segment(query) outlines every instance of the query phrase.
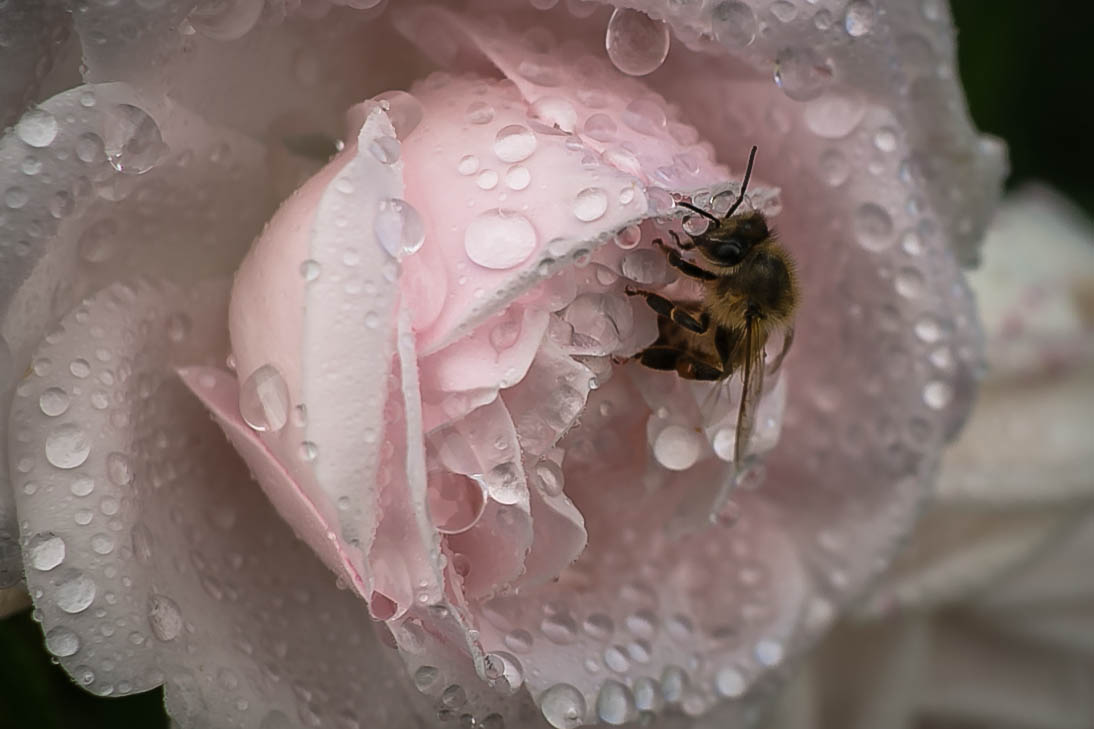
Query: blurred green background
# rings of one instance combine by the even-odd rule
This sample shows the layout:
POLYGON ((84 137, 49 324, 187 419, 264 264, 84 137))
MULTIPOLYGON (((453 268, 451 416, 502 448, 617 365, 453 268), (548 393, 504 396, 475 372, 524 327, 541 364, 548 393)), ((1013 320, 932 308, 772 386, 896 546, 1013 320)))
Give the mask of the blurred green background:
MULTIPOLYGON (((1094 215, 1094 145, 1091 141, 1093 125, 1083 109, 1093 87, 1089 78, 1094 69, 1094 8, 1079 0, 1049 0, 1036 4, 1002 0, 953 0, 953 10, 959 33, 960 69, 974 120, 980 128, 1008 141, 1013 171, 1007 188, 1032 180, 1044 181, 1068 195, 1090 215, 1094 215)), ((27 611, 0 622, 0 729, 156 729, 167 726, 160 691, 118 699, 98 699, 77 688, 53 662, 44 649, 40 629, 27 611)))

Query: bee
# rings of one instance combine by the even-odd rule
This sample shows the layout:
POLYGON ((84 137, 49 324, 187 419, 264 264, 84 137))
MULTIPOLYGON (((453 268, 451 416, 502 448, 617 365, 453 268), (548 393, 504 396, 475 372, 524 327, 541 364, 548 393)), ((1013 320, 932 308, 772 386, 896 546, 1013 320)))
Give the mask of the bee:
POLYGON ((676 204, 708 219, 709 229, 684 241, 672 230, 675 248, 658 239, 652 243, 666 254, 669 265, 703 285, 703 297, 698 303, 672 301, 659 293, 627 287, 627 295, 642 296, 659 318, 659 338, 634 358, 650 369, 676 372, 681 378, 726 384, 739 372, 744 384, 737 415, 734 463, 740 469, 752 433, 756 408, 762 392, 765 370, 765 346, 772 333, 783 332, 782 349, 770 366, 769 373, 777 372, 793 341, 795 312, 800 298, 792 256, 780 244, 762 212, 754 210, 737 212, 744 199, 758 148, 752 147, 739 194, 722 218, 684 201, 676 204), (680 252, 697 251, 704 266, 684 258, 680 252))

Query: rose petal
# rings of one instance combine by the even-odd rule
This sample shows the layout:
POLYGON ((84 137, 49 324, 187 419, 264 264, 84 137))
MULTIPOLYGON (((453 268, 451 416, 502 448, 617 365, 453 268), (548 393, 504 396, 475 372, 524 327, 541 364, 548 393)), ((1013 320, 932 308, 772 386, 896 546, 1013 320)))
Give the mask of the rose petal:
POLYGON ((21 0, 15 0, 0 8, 0 23, 5 29, 5 41, 0 50, 0 127, 5 128, 12 124, 24 110, 27 103, 34 99, 55 58, 62 49, 69 32, 63 10, 57 5, 21 0))

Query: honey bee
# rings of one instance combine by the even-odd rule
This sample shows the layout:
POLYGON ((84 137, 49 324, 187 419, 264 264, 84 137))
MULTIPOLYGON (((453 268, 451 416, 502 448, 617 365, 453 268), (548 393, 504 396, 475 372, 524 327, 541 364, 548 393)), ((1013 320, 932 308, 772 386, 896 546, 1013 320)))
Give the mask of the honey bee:
POLYGON ((793 323, 799 296, 793 259, 779 243, 762 212, 754 210, 736 213, 744 199, 758 148, 752 147, 739 194, 722 218, 684 201, 676 204, 709 219, 709 229, 684 241, 672 230, 675 248, 658 239, 652 243, 665 253, 669 264, 686 276, 703 283, 703 299, 696 303, 672 301, 659 293, 627 287, 627 295, 641 296, 659 316, 659 338, 635 357, 642 365, 656 370, 675 371, 681 378, 727 384, 735 373, 741 373, 743 388, 737 416, 734 464, 740 469, 752 433, 756 408, 762 392, 765 370, 765 346, 772 333, 783 332, 782 349, 770 366, 769 373, 777 372, 793 341, 793 323), (680 252, 697 250, 706 267, 685 259, 680 252))

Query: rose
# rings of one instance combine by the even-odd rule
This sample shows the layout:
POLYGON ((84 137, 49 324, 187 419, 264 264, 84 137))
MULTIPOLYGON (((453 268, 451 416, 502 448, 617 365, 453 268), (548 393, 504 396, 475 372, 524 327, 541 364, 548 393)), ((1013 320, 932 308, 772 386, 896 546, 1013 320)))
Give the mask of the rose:
MULTIPOLYGON (((28 583, 51 649, 78 681, 105 695, 166 685, 169 710, 181 725, 393 725, 461 716, 482 724, 618 722, 671 705, 715 723, 755 711, 789 656, 804 650, 871 574, 880 570, 912 523, 940 443, 960 425, 970 397, 976 335, 952 249, 970 257, 1001 169, 999 145, 975 142, 953 83, 945 11, 851 5, 837 27, 830 8, 793 21, 727 2, 710 9, 644 6, 677 34, 666 68, 646 81, 626 81, 599 56, 606 13, 576 2, 528 20, 528 8, 502 8, 508 22, 410 5, 371 13, 269 8, 262 26, 253 2, 195 8, 177 36, 178 8, 143 7, 136 21, 95 5, 75 17, 92 86, 62 93, 26 114, 0 149, 19 184, 6 185, 7 228, 19 232, 5 251, 5 337, 15 383, 9 456, 28 583), (787 378, 764 400, 772 425, 755 439, 767 469, 746 469, 719 526, 701 528, 732 474, 718 443, 696 438, 696 393, 676 378, 610 362, 652 340, 653 315, 620 296, 620 274, 652 286, 665 274, 657 255, 631 258, 607 239, 629 223, 674 213, 663 185, 717 208, 714 191, 735 184, 746 146, 762 148, 750 205, 763 203, 771 180, 782 185, 781 235, 801 265, 804 299, 787 378), (421 101, 395 93, 358 109, 344 153, 285 202, 238 271, 229 315, 222 281, 276 201, 315 171, 305 153, 341 110, 387 86, 409 88, 421 101), (529 167, 528 210, 468 221, 455 183, 462 145, 516 177, 478 183, 517 194, 529 167), (485 77, 492 135, 475 134, 470 105, 483 81, 409 82, 429 69, 412 42, 440 66, 485 77), (342 593, 246 479, 244 460, 287 523, 344 581, 342 593), (176 373, 177 367, 218 418, 244 459, 222 441, 176 373), (240 383, 214 371, 228 351, 226 320, 240 383), (468 228, 506 228, 504 250, 468 228), (346 230, 379 244, 350 250, 346 230), (779 438, 779 393, 786 393, 786 424, 779 438), (384 628, 368 627, 361 597, 384 628), (502 118, 530 131, 503 135, 502 118), (484 350, 500 366, 477 369, 484 350), (733 176, 710 160, 733 161, 733 176)), ((647 245, 657 221, 642 222, 647 245)))

